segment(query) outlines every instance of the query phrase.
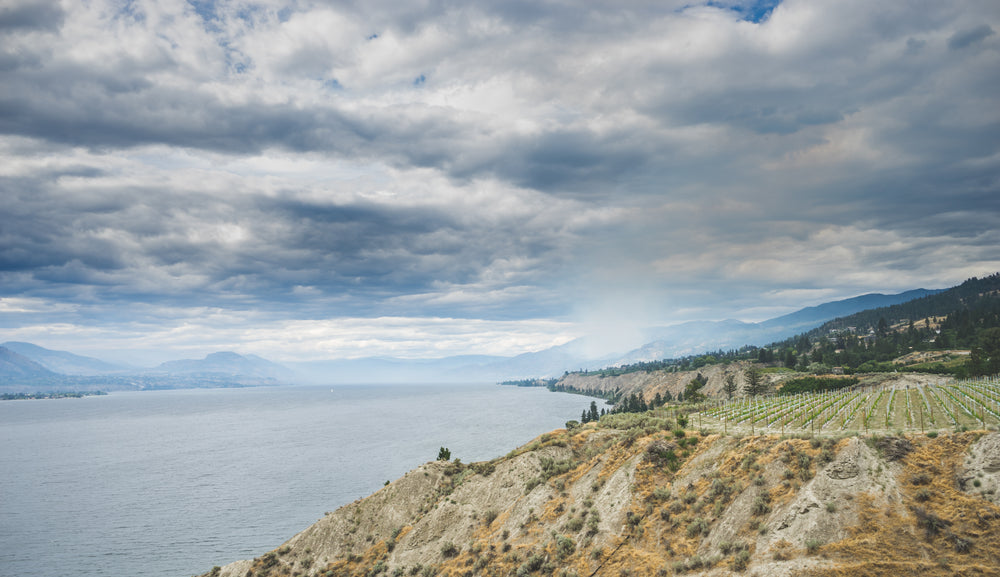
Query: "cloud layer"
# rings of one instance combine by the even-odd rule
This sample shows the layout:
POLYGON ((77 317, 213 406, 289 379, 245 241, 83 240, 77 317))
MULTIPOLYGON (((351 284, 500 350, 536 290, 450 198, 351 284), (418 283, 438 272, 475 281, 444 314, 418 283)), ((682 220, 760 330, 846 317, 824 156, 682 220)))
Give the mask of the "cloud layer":
POLYGON ((990 0, 938 3, 834 1, 734 2, 412 2, 211 1, 53 2, 15 0, 0 7, 0 155, 0 327, 54 346, 73 346, 72 335, 146 334, 161 347, 181 346, 168 336, 211 309, 219 325, 199 321, 200 342, 292 359, 375 354, 438 356, 463 352, 508 354, 566 341, 593 325, 675 322, 692 318, 752 317, 864 292, 945 286, 1000 269, 1000 35, 1000 10, 990 0), (382 344, 367 348, 315 339, 292 351, 287 327, 351 326, 355 340, 382 344), (421 337, 427 346, 392 346, 399 319, 409 319, 416 332, 442 323, 492 337, 456 339, 432 330, 421 337))

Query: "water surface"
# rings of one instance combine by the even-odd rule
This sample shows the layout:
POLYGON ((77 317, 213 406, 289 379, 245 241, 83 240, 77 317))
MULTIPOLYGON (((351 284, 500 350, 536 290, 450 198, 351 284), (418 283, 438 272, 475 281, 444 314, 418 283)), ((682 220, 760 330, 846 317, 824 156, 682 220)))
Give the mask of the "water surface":
POLYGON ((435 458, 441 445, 466 463, 494 458, 578 416, 592 399, 540 389, 478 385, 288 387, 130 392, 75 399, 0 402, 0 577, 113 576, 185 577, 237 559, 255 557, 277 546, 330 511, 369 494, 418 465, 435 458))

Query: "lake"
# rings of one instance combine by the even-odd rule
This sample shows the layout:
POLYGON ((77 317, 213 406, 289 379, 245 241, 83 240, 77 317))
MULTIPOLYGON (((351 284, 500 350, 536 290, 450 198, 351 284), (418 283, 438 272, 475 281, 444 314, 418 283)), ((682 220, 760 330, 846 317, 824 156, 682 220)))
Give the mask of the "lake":
POLYGON ((0 402, 0 577, 113 576, 186 577, 238 559, 252 558, 274 548, 332 510, 371 493, 424 462, 435 459, 442 445, 465 463, 496 458, 579 415, 592 399, 540 389, 477 384, 449 385, 293 387, 125 392, 96 397, 0 402))

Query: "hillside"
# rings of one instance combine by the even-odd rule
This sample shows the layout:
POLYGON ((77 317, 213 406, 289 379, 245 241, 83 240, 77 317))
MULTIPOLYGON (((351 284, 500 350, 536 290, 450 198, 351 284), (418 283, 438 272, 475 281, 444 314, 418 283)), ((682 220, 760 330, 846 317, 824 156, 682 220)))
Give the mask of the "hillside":
POLYGON ((4 346, 0 346, 0 378, 43 378, 54 374, 40 364, 4 346))
POLYGON ((124 367, 93 358, 74 354, 69 352, 50 350, 28 342, 3 342, 4 347, 36 362, 53 372, 68 375, 95 376, 125 371, 124 367))
POLYGON ((500 459, 471 465, 442 461, 425 464, 370 496, 332 512, 275 550, 254 559, 214 568, 206 577, 318 576, 489 575, 632 576, 681 574, 700 575, 978 575, 995 574, 1000 562, 1000 433, 969 432, 929 436, 795 438, 776 435, 742 436, 674 430, 676 423, 662 410, 644 415, 612 415, 581 427, 552 432, 500 459))
POLYGON ((781 341, 760 346, 744 343, 739 348, 711 351, 704 349, 698 354, 677 358, 665 358, 618 364, 601 369, 567 373, 562 380, 573 375, 582 376, 589 385, 580 389, 600 391, 608 388, 587 377, 617 377, 632 373, 706 371, 703 367, 727 363, 756 361, 766 366, 781 367, 818 374, 838 369, 848 373, 892 373, 900 371, 949 375, 960 378, 997 374, 1000 370, 1000 273, 981 278, 972 278, 955 287, 941 291, 921 291, 925 296, 905 302, 863 311, 829 321, 816 328, 781 341))

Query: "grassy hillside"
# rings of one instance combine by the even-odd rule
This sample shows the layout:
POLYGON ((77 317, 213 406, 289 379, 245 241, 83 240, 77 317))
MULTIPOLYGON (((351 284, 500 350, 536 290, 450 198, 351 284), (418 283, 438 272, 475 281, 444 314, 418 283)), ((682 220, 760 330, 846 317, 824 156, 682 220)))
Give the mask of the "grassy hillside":
POLYGON ((1000 568, 1000 433, 964 432, 933 435, 795 437, 772 434, 749 436, 677 429, 670 409, 663 408, 643 414, 615 414, 584 426, 552 432, 500 459, 476 464, 441 461, 426 464, 374 494, 331 513, 277 549, 253 559, 214 569, 205 575, 221 577, 310 576, 556 576, 723 575, 987 575, 1000 568))
POLYGON ((792 368, 805 372, 822 373, 837 367, 849 373, 893 372, 902 371, 952 375, 960 378, 1000 373, 1000 272, 983 278, 972 278, 957 286, 938 293, 895 305, 868 310, 836 319, 806 333, 761 347, 745 346, 739 349, 713 351, 677 359, 665 359, 568 374, 584 376, 615 377, 638 373, 696 371, 712 365, 752 361, 792 368))

